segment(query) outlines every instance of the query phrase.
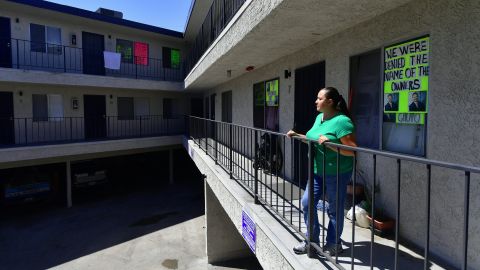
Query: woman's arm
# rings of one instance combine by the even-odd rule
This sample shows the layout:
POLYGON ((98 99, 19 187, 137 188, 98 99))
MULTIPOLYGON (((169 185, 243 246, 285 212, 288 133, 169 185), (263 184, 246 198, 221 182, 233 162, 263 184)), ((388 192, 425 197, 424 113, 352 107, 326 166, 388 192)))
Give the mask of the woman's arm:
MULTIPOLYGON (((345 145, 355 147, 357 147, 355 136, 355 135, 356 134, 352 133, 340 138, 340 142, 345 145)), ((353 156, 355 155, 354 151, 339 149, 340 150, 340 154, 346 156, 353 156)), ((326 136, 322 135, 319 138, 318 142, 321 144, 329 140, 326 136)), ((327 147, 336 152, 337 152, 337 148, 336 147, 328 146, 327 147)))
POLYGON ((306 136, 303 134, 298 133, 292 130, 288 131, 286 135, 288 135, 286 136, 290 138, 293 137, 300 137, 302 139, 306 139, 306 136))

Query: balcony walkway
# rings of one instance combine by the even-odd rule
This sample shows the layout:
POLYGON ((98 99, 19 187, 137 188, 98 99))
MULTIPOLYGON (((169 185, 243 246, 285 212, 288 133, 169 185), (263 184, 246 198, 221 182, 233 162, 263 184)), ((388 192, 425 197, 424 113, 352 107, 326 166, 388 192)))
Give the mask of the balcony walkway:
MULTIPOLYGON (((299 201, 304 191, 297 186, 279 176, 272 175, 259 170, 258 175, 259 180, 258 193, 261 201, 277 219, 287 226, 290 233, 297 239, 302 239, 301 233, 306 234, 306 228, 301 211, 299 211, 299 201)), ((338 258, 338 267, 320 255, 317 259, 328 269, 370 269, 371 230, 352 225, 352 221, 345 218, 345 224, 342 236, 344 252, 338 258), (352 230, 355 230, 354 259, 354 268, 351 263, 352 241, 352 230)), ((254 186, 254 170, 252 160, 248 155, 232 150, 233 176, 237 183, 253 196, 254 186)), ((395 240, 375 235, 373 247, 373 269, 394 269, 395 247, 395 240)), ((398 269, 423 269, 424 263, 423 250, 415 250, 399 243, 398 269)), ((231 150, 224 144, 217 142, 217 164, 228 171, 228 158, 231 150)), ((214 139, 208 139, 207 151, 211 159, 215 159, 215 143, 214 139)), ((325 213, 324 223, 322 222, 323 210, 318 210, 320 224, 324 224, 325 232, 328 224, 328 217, 325 213)), ((430 260, 429 269, 447 269, 430 260)), ((206 139, 194 140, 200 143, 201 152, 205 154, 205 147, 206 139)), ((303 260, 313 260, 304 255, 296 255, 303 260)), ((321 228, 321 240, 324 232, 322 228, 321 228)))

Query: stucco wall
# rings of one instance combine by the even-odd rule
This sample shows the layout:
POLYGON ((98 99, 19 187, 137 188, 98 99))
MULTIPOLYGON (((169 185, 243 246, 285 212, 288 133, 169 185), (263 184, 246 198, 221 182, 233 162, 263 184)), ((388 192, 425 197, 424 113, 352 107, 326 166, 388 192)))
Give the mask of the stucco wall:
MULTIPOLYGON (((216 104, 216 117, 221 120, 221 92, 233 90, 233 122, 239 124, 253 126, 253 84, 280 76, 280 132, 286 132, 293 126, 294 96, 294 87, 295 75, 288 79, 284 79, 283 70, 287 69, 291 70, 321 61, 326 61, 326 85, 331 85, 340 89, 346 97, 349 84, 349 57, 391 44, 426 34, 430 34, 430 64, 431 70, 429 92, 429 108, 427 132, 427 158, 478 166, 480 162, 480 148, 479 144, 480 128, 480 114, 476 105, 480 103, 479 87, 480 39, 480 1, 472 1, 422 0, 412 2, 326 39, 312 46, 296 52, 238 78, 216 87, 204 94, 217 93, 216 104)), ((462 255, 463 189, 463 174, 449 172, 434 168, 432 175, 431 242, 431 251, 454 266, 459 268, 462 255)), ((422 166, 403 163, 402 168, 401 226, 400 230, 403 237, 410 241, 422 246, 425 236, 425 195, 426 169, 422 166)), ((391 216, 395 216, 396 194, 396 160, 378 159, 379 204, 391 216)), ((469 247, 468 257, 470 269, 480 268, 480 258, 475 255, 480 253, 479 214, 480 197, 479 176, 472 177, 469 247)), ((366 172, 366 177, 371 182, 371 158, 362 158, 360 162, 360 169, 366 172)), ((306 106, 313 106, 314 98, 310 101, 306 101, 306 106)), ((290 156, 287 149, 286 158, 290 156)))

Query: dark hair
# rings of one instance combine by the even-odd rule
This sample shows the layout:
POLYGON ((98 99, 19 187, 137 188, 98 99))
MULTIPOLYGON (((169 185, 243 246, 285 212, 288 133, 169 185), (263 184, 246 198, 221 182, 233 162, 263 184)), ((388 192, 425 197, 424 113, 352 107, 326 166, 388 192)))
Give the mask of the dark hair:
POLYGON ((333 104, 335 109, 341 112, 348 117, 351 118, 351 116, 349 110, 348 110, 346 102, 342 95, 340 95, 338 90, 336 88, 332 87, 326 87, 321 90, 325 90, 325 97, 333 100, 333 104))

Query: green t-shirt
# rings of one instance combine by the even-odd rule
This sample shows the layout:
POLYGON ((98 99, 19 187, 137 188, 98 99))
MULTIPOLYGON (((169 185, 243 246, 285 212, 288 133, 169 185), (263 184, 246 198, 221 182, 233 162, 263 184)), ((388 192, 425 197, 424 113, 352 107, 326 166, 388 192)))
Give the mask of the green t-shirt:
MULTIPOLYGON (((350 118, 340 113, 336 114, 334 117, 322 122, 323 113, 320 113, 316 118, 315 122, 312 128, 306 133, 306 137, 309 139, 318 141, 320 135, 324 135, 333 143, 341 144, 340 139, 345 136, 354 132, 354 126, 350 118)), ((326 146, 326 175, 336 175, 337 171, 337 153, 326 146)), ((314 173, 321 176, 323 173, 323 146, 319 144, 315 144, 315 152, 314 173)), ((340 161, 339 172, 342 173, 351 172, 353 167, 353 157, 340 155, 340 161)))

